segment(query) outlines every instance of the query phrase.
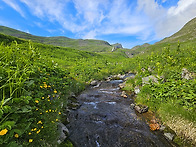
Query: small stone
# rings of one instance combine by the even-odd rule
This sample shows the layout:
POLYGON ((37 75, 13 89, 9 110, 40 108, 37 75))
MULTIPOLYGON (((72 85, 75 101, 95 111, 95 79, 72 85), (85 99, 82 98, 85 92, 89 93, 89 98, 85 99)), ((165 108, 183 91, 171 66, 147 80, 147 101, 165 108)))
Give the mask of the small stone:
POLYGON ((159 130, 160 129, 160 125, 158 123, 154 123, 149 125, 151 131, 152 129, 152 131, 159 130))
POLYGON ((168 138, 168 139, 172 141, 174 137, 174 134, 168 133, 164 133, 164 136, 168 138))
POLYGON ((160 131, 164 131, 166 127, 163 125, 160 126, 160 131))
POLYGON ((125 98, 127 98, 126 92, 124 91, 123 90, 121 96, 125 98))
POLYGON ((142 113, 142 111, 140 107, 136 105, 135 108, 135 109, 137 112, 142 113))
POLYGON ((134 91, 136 95, 137 94, 141 92, 140 91, 139 87, 135 87, 134 91))
POLYGON ((134 109, 135 108, 135 104, 133 103, 131 104, 130 105, 131 109, 134 109))
POLYGON ((95 86, 99 83, 95 80, 91 82, 90 84, 91 86, 95 86))
POLYGON ((124 88, 125 84, 126 83, 123 83, 119 84, 120 89, 124 88))

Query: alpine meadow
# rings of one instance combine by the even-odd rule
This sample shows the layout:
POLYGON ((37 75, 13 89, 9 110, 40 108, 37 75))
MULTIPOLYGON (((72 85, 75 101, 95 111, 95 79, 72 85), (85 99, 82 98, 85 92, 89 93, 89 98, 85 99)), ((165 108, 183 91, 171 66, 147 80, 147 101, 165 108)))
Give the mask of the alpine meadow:
MULTIPOLYGON (((134 112, 136 116, 147 119, 144 113, 137 112, 136 106, 143 106, 148 107, 148 113, 150 113, 156 122, 146 121, 146 123, 152 133, 159 132, 165 135, 168 128, 173 135, 171 140, 165 137, 174 146, 196 146, 196 32, 196 17, 183 26, 183 28, 173 35, 151 45, 149 44, 139 45, 130 49, 123 48, 121 44, 111 44, 106 41, 89 39, 73 39, 65 37, 40 37, 4 26, 0 26, 0 146, 16 147, 31 146, 49 146, 53 147, 58 146, 65 146, 70 147, 79 145, 69 138, 69 134, 64 132, 66 137, 62 140, 59 128, 60 124, 66 125, 70 123, 68 118, 70 111, 77 111, 83 104, 76 102, 80 100, 78 96, 87 89, 98 87, 100 83, 123 80, 119 89, 126 95, 122 95, 121 99, 130 99, 134 101, 134 112), (165 126, 166 130, 160 130, 161 126, 165 126), (120 76, 128 76, 125 80, 120 76), (129 74, 134 75, 128 77, 129 74)), ((103 146, 96 142, 93 143, 98 147, 103 146)), ((91 101, 87 104, 94 106, 91 101)), ((108 105, 114 103, 106 101, 108 105)), ((98 108, 98 103, 95 104, 98 108)))

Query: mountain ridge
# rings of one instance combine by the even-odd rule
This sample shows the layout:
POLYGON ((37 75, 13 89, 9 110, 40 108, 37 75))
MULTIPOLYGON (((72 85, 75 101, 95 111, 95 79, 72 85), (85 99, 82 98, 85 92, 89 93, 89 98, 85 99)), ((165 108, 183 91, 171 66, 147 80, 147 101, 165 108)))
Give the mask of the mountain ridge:
POLYGON ((89 51, 96 52, 106 52, 111 51, 113 46, 108 43, 107 41, 90 39, 73 39, 63 36, 46 37, 33 35, 28 33, 11 28, 4 26, 0 26, 0 33, 7 35, 13 36, 19 38, 30 40, 40 43, 52 45, 64 47, 68 47, 76 49, 89 51))

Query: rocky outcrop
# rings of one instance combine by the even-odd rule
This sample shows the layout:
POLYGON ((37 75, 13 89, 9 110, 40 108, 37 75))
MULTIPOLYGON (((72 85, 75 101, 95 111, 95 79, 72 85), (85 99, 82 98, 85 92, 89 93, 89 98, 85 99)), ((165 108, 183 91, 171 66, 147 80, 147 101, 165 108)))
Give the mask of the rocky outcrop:
POLYGON ((123 48, 121 44, 117 43, 112 45, 113 46, 112 51, 113 52, 119 48, 123 48))

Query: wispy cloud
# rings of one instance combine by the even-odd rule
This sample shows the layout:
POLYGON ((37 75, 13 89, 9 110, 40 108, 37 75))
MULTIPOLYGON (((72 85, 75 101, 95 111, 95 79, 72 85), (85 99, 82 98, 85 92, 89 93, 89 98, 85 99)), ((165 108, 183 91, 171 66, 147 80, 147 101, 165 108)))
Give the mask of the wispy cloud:
MULTIPOLYGON (((136 36, 136 38, 142 40, 142 41, 157 40, 162 38, 168 36, 177 31, 188 21, 196 16, 196 0, 179 0, 176 5, 169 6, 170 1, 166 0, 136 0, 138 1, 123 0, 57 0, 2 0, 7 4, 19 13, 24 17, 26 17, 20 6, 21 3, 26 5, 29 11, 33 15, 46 22, 48 21, 52 24, 57 22, 63 28, 58 28, 58 30, 69 31, 73 33, 80 38, 96 38, 97 36, 117 34, 120 36, 136 36), (166 8, 164 6, 167 4, 166 8)), ((44 28, 43 24, 37 21, 32 22, 42 28, 44 28)), ((46 30, 52 30, 55 28, 46 28, 46 30)))
POLYGON ((15 10, 19 13, 20 13, 21 16, 25 18, 25 14, 22 10, 18 4, 19 3, 15 0, 1 0, 4 2, 15 10))
POLYGON ((196 1, 194 0, 188 0, 190 1, 184 0, 179 0, 178 4, 167 9, 163 7, 153 0, 138 0, 138 7, 141 11, 143 9, 145 13, 146 16, 149 17, 149 21, 147 21, 151 23, 152 28, 154 28, 154 31, 156 35, 155 38, 158 39, 168 36, 176 32, 188 21, 196 16, 196 1))

